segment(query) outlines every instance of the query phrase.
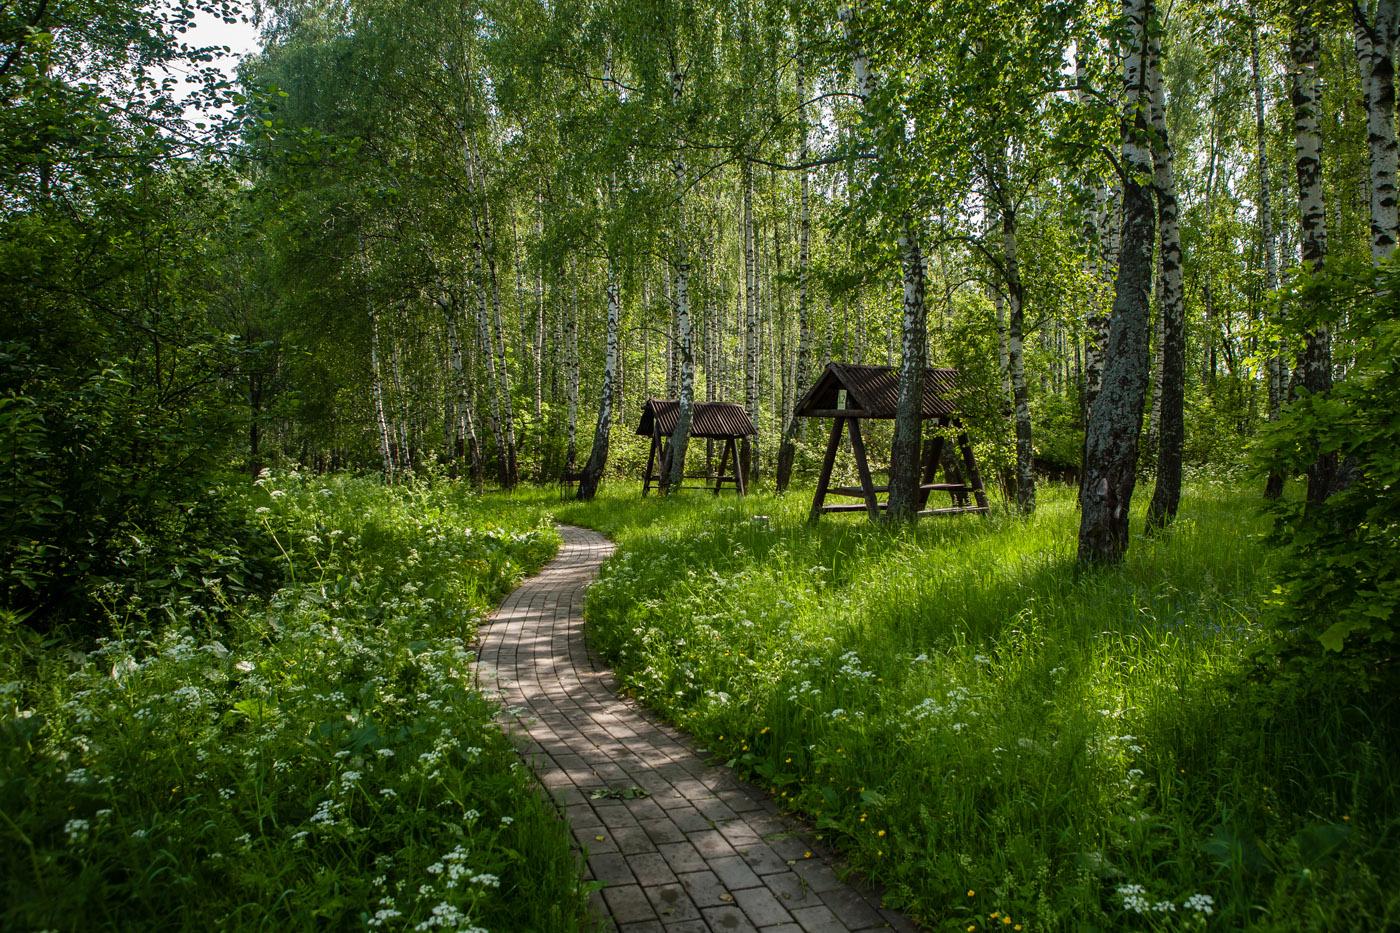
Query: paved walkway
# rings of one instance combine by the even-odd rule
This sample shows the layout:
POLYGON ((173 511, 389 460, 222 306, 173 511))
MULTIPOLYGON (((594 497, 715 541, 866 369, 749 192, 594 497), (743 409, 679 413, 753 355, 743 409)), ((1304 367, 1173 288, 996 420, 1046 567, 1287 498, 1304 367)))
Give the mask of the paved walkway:
POLYGON ((524 755, 566 815, 580 847, 587 852, 587 876, 604 884, 593 905, 622 931, 813 933, 881 929, 916 930, 905 918, 879 908, 876 898, 839 881, 816 847, 761 792, 738 781, 727 769, 707 765, 686 739, 617 695, 614 676, 584 644, 582 614, 585 589, 614 547, 605 537, 588 530, 562 525, 563 546, 554 561, 511 593, 483 627, 478 676, 488 691, 494 683, 510 716, 527 739, 524 755))

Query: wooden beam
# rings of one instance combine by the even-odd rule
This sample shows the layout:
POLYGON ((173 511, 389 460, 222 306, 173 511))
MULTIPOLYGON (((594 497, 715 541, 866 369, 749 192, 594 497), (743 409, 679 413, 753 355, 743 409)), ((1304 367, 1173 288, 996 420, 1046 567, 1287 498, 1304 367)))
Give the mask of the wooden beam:
POLYGON ((867 411, 859 409, 841 409, 815 409, 801 413, 798 417, 823 418, 865 418, 870 416, 867 411))
POLYGON ((961 454, 968 482, 978 507, 984 512, 989 511, 989 504, 968 435, 965 431, 960 431, 956 438, 961 454))
POLYGON ((839 447, 842 430, 844 426, 844 418, 837 417, 833 422, 825 455, 808 520, 813 523, 819 519, 828 489, 835 460, 839 447))
POLYGON ((642 493, 643 497, 648 496, 653 475, 653 469, 655 464, 658 442, 657 435, 654 429, 644 479, 644 487, 642 493))
POLYGON ((867 458, 859 420, 853 418, 847 420, 847 424, 858 473, 869 513, 872 520, 877 519, 879 509, 867 458))

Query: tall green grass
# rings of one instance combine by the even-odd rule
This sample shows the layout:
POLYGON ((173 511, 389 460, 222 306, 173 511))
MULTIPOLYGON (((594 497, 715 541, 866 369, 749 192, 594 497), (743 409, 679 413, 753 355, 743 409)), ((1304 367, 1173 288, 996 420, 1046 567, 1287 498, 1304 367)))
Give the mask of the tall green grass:
POLYGON ((599 528, 621 544, 588 596, 588 631, 634 693, 815 824, 859 869, 887 885, 890 901, 939 929, 1181 929, 1207 925, 1334 929, 1400 923, 1395 711, 1391 697, 1361 697, 1342 683, 1295 677, 1271 662, 1276 633, 1265 623, 1272 585, 1266 523, 1240 489, 1199 483, 1189 490, 1181 520, 1160 538, 1136 538, 1124 566, 1083 572, 1073 562, 1077 517, 1071 490, 1051 490, 1030 521, 1006 515, 926 520, 914 529, 891 531, 848 516, 806 525, 808 495, 640 499, 629 485, 586 505, 547 506, 561 519, 599 528))
POLYGON ((501 732, 473 683, 471 646, 478 621, 502 593, 554 552, 558 536, 526 513, 490 507, 450 483, 389 488, 368 479, 301 480, 283 476, 265 481, 248 508, 274 539, 289 583, 268 599, 227 606, 221 624, 200 616, 117 615, 114 636, 95 646, 37 635, 9 621, 0 630, 0 929, 412 929, 575 930, 586 904, 568 833, 501 732))

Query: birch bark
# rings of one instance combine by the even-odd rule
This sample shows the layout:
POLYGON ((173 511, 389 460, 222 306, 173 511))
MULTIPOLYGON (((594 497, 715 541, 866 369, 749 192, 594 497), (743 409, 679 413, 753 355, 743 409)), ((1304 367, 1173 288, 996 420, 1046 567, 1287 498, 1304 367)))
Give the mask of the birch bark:
POLYGON ((618 372, 618 341, 620 321, 620 294, 615 263, 609 257, 606 290, 607 312, 606 344, 599 412, 591 451, 578 487, 577 499, 592 500, 596 495, 607 460, 613 409, 615 384, 618 372))
POLYGON ((1081 513, 1078 554, 1080 563, 1120 562, 1128 547, 1129 510, 1136 479, 1138 444, 1148 377, 1149 293, 1151 288, 1155 214, 1151 192, 1140 180, 1153 174, 1152 154, 1146 144, 1149 103, 1146 82, 1149 23, 1153 16, 1153 0, 1122 0, 1129 42, 1124 59, 1125 110, 1122 122, 1123 212, 1122 241, 1102 384, 1092 406, 1086 432, 1084 476, 1080 491, 1081 513))
POLYGON ((1400 25, 1400 4, 1395 0, 1353 0, 1354 45, 1360 69, 1367 120, 1370 183, 1369 190, 1372 257, 1377 262, 1391 255, 1395 248, 1397 231, 1397 143, 1395 127, 1395 70, 1396 32, 1400 25))
MULTIPOLYGON (((1321 157, 1319 62, 1318 40, 1312 17, 1311 3, 1294 13, 1290 42, 1291 100, 1294 118, 1295 171, 1298 189, 1299 233, 1302 258, 1309 271, 1316 273, 1323 269, 1327 253, 1327 231, 1321 157)), ((1330 335, 1327 325, 1318 320, 1305 336, 1305 351, 1299 362, 1302 386, 1314 395, 1328 392, 1332 385, 1330 335)), ((1320 503, 1330 496, 1336 480, 1337 459, 1334 454, 1320 455, 1307 472, 1309 503, 1320 503)))
MULTIPOLYGON (((811 221, 809 179, 807 171, 800 172, 799 205, 798 314, 798 345, 793 378, 794 392, 802 392, 808 374, 811 336, 808 308, 811 221)), ((790 409, 778 457, 776 471, 776 489, 780 494, 786 491, 793 469, 800 423, 794 411, 790 409)), ((805 164, 809 157, 806 103, 807 91, 803 59, 799 56, 797 66, 798 121, 800 138, 798 164, 805 164)))
MULTIPOLYGON (((678 392, 677 420, 671 437, 669 470, 663 477, 661 489, 664 495, 683 484, 694 397, 694 366, 690 312, 689 280, 690 268, 687 250, 687 234, 685 213, 686 163, 678 148, 672 166, 677 201, 675 243, 675 304, 674 329, 676 341, 673 356, 677 360, 678 392)), ((683 91, 683 75, 673 60, 671 75, 672 105, 679 114, 683 91)))
POLYGON ((1174 158, 1165 118, 1165 99, 1160 62, 1160 41, 1155 35, 1150 43, 1149 82, 1153 136, 1154 185, 1158 204, 1159 260, 1158 312, 1160 321, 1158 386, 1153 405, 1158 412, 1158 448, 1156 484, 1147 516, 1147 528, 1161 528, 1173 520, 1180 505, 1184 436, 1185 346, 1184 297, 1182 283, 1182 261, 1174 171, 1174 158))

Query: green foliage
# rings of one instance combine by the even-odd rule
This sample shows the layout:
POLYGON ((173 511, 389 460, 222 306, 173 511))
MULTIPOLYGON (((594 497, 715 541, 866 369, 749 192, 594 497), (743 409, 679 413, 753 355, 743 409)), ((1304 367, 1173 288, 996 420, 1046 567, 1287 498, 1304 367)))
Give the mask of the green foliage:
POLYGON ((1400 297, 1400 265, 1392 261, 1377 269, 1302 283, 1304 297, 1326 296, 1328 315, 1347 321, 1345 335, 1358 350, 1353 367, 1329 393, 1313 396, 1303 390, 1261 440, 1258 457, 1262 465, 1291 476, 1300 474, 1320 455, 1333 454, 1341 458, 1345 486, 1321 503, 1307 503, 1298 495, 1276 503, 1277 537, 1287 551, 1280 578, 1280 601, 1285 623, 1318 640, 1329 651, 1347 651, 1392 667, 1400 617, 1400 488, 1400 297))
POLYGON ((250 516, 276 538, 291 582, 267 600, 240 604, 217 640, 177 609, 159 630, 133 623, 86 654, 5 620, 0 636, 0 926, 17 929, 169 928, 240 929, 410 928, 416 924, 561 931, 578 929, 584 902, 567 831, 537 789, 473 684, 471 644, 477 622, 498 596, 551 554, 558 538, 521 515, 495 517, 453 485, 386 488, 372 481, 343 478, 322 482, 277 475, 261 483, 250 516))
POLYGON ((860 870, 886 885, 889 900, 937 929, 1004 928, 1004 916, 1031 929, 1154 929, 1291 924, 1320 929, 1393 923, 1400 919, 1399 882, 1389 842, 1400 823, 1392 761, 1399 748, 1392 699, 1368 716, 1330 687, 1253 677, 1255 654, 1271 645, 1271 628, 1259 623, 1272 576, 1264 523, 1230 486, 1195 485, 1171 534, 1136 543, 1121 571, 1077 575, 1072 568, 1073 494, 1052 488, 1034 518, 926 522, 907 535, 829 517, 813 529, 805 523, 806 496, 661 502, 615 497, 558 511, 561 517, 615 534, 621 550, 588 594, 589 637, 611 658, 628 689, 817 826, 860 870))
MULTIPOLYGON (((159 390, 134 376, 132 363, 112 364, 73 383, 50 367, 33 364, 24 349, 12 345, 0 353, 0 445, 0 470, 6 478, 0 541, 0 604, 42 628, 69 621, 90 636, 108 631, 110 625, 139 617, 154 622, 155 611, 206 615, 233 598, 276 580, 275 569, 268 564, 270 544, 249 521, 235 488, 210 488, 226 454, 228 409, 217 391, 188 397, 178 406, 162 405, 159 390)), ((200 353, 218 353, 217 347, 192 348, 187 361, 194 371, 212 365, 200 353)))

